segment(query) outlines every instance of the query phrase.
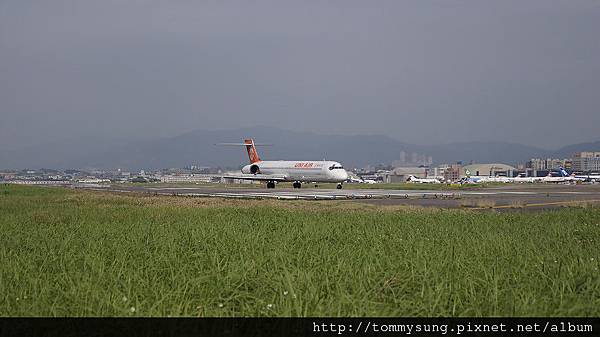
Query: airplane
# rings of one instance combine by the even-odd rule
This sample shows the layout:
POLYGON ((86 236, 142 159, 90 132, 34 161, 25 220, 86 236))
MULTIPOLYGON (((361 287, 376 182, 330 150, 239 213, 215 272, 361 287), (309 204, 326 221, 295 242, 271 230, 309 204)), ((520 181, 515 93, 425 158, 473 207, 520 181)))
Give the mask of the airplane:
POLYGON ((544 177, 538 177, 524 176, 526 175, 522 173, 517 176, 513 178, 512 177, 512 182, 523 183, 532 183, 541 182, 543 178, 544 177))
POLYGON ((547 177, 542 177, 542 182, 551 182, 555 183, 572 182, 580 182, 585 180, 585 179, 577 177, 573 174, 569 176, 568 172, 562 167, 559 168, 560 176, 556 177, 551 176, 550 172, 547 177))
POLYGON ((356 175, 354 176, 348 175, 348 180, 345 180, 350 183, 367 184, 377 184, 377 180, 373 179, 366 179, 363 177, 356 175))
POLYGON ((589 174, 587 175, 575 175, 574 177, 578 179, 582 179, 582 181, 591 182, 595 183, 596 182, 600 182, 600 174, 589 174))
POLYGON ((276 182, 293 182, 293 188, 301 188, 302 183, 320 182, 327 183, 337 183, 337 189, 342 189, 342 183, 348 179, 348 174, 339 162, 331 161, 265 161, 261 160, 256 149, 256 145, 253 139, 245 139, 243 143, 224 143, 219 145, 245 146, 249 157, 250 164, 244 166, 241 170, 241 175, 224 176, 223 178, 262 181, 266 181, 266 188, 275 188, 276 182))
POLYGON ((586 180, 582 177, 573 175, 569 175, 564 168, 560 167, 559 171, 561 176, 554 176, 550 173, 544 177, 528 177, 523 174, 524 173, 520 174, 516 177, 507 177, 497 176, 493 177, 489 176, 468 176, 466 179, 467 182, 472 183, 498 182, 505 183, 557 183, 576 182, 586 180))
POLYGON ((567 171, 562 167, 560 167, 559 170, 560 176, 552 176, 550 171, 546 177, 536 177, 536 182, 553 183, 559 183, 576 182, 583 181, 586 179, 579 178, 574 175, 569 175, 567 171))
POLYGON ((406 181, 412 183, 430 183, 437 184, 441 183, 440 180, 433 178, 418 178, 413 175, 409 175, 409 176, 406 181))
POLYGON ((481 183, 507 183, 514 182, 514 178, 511 178, 503 176, 497 176, 499 175, 493 176, 484 176, 476 175, 474 176, 470 174, 469 170, 465 170, 466 177, 462 179, 461 180, 462 183, 470 183, 474 184, 481 183))
POLYGON ((358 178, 356 178, 349 176, 349 179, 348 177, 347 182, 352 183, 356 183, 371 184, 375 184, 379 183, 375 180, 371 179, 365 179, 362 177, 358 176, 358 178))
POLYGON ((580 180, 581 181, 591 182, 595 183, 596 182, 600 182, 600 174, 596 173, 597 174, 591 173, 590 174, 582 175, 571 175, 575 178, 580 180))
POLYGON ((469 171, 466 169, 466 178, 463 178, 463 182, 468 183, 532 183, 541 181, 542 177, 526 177, 523 173, 518 175, 517 177, 495 176, 471 176, 469 171))
POLYGON ((512 179, 516 182, 532 182, 553 183, 557 183, 578 182, 586 180, 578 176, 573 175, 569 175, 567 171, 563 167, 559 167, 560 176, 552 176, 550 171, 547 176, 543 177, 525 177, 519 176, 512 179))
POLYGON ((509 178, 512 182, 521 183, 558 183, 565 182, 569 181, 570 178, 565 176, 556 177, 551 175, 551 173, 548 173, 548 175, 544 177, 536 177, 526 176, 523 174, 518 175, 518 176, 513 178, 509 178))
POLYGON ((359 178, 355 178, 351 176, 349 176, 349 178, 347 180, 348 183, 362 183, 363 181, 359 176, 359 178))
POLYGON ((470 176, 465 179, 465 180, 470 183, 493 183, 491 182, 500 183, 509 183, 514 181, 514 178, 511 178, 503 176, 470 176))

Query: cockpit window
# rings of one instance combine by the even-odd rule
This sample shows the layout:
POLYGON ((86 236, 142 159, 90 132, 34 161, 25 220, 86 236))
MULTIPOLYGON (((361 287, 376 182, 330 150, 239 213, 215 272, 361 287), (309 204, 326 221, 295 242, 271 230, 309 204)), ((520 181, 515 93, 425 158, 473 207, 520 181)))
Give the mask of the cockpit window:
POLYGON ((330 170, 339 169, 343 169, 343 166, 334 164, 335 165, 330 166, 329 169, 330 170))

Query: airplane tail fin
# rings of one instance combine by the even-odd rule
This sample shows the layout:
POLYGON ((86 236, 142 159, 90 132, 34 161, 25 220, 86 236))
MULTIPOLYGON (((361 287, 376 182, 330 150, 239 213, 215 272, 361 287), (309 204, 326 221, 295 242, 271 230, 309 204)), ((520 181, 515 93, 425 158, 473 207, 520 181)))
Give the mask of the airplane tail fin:
POLYGON ((244 143, 222 143, 216 144, 214 145, 235 146, 245 146, 248 154, 249 159, 251 164, 261 161, 261 160, 256 149, 256 146, 264 146, 273 145, 271 144, 256 144, 253 139, 246 139, 245 138, 244 143))
POLYGON ((560 169, 560 172, 563 177, 567 177, 568 176, 568 172, 562 167, 558 168, 560 169))
POLYGON ((261 161, 256 149, 255 144, 253 139, 245 139, 244 141, 250 162, 252 164, 261 161))

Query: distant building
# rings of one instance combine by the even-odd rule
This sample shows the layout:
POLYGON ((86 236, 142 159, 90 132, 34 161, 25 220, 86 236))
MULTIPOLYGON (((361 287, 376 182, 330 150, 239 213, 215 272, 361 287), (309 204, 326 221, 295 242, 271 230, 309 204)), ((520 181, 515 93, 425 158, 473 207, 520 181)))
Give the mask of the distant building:
POLYGON ((388 183, 402 183, 406 181, 411 174, 416 177, 423 178, 427 176, 428 168, 424 167, 397 167, 392 170, 388 172, 377 172, 382 178, 383 182, 388 183))
POLYGON ((399 159, 392 161, 392 167, 398 167, 405 166, 403 167, 426 166, 430 166, 433 162, 433 157, 427 155, 413 152, 408 154, 404 151, 401 151, 399 155, 399 159))
POLYGON ((443 172, 443 176, 445 181, 447 181, 454 182, 459 180, 464 174, 464 170, 462 166, 463 165, 456 163, 458 164, 453 164, 446 167, 443 172))
POLYGON ((556 170, 560 168, 560 167, 567 168, 570 166, 570 160, 566 159, 561 159, 549 158, 543 159, 537 158, 533 158, 527 163, 527 167, 535 171, 539 171, 556 170))
POLYGON ((575 153, 572 159, 572 169, 575 171, 580 171, 584 172, 591 171, 600 171, 600 152, 579 152, 575 153))
POLYGON ((10 180, 15 179, 16 175, 16 173, 12 172, 0 172, 0 180, 10 180))
POLYGON ((573 167, 573 163, 572 159, 566 159, 564 163, 564 167, 565 169, 571 171, 573 167))

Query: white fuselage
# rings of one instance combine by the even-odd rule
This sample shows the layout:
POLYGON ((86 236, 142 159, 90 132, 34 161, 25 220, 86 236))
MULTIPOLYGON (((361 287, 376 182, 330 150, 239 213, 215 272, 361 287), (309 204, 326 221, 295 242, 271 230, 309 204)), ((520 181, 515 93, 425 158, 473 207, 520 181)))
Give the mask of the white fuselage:
POLYGON ((579 181, 598 182, 600 181, 600 175, 596 174, 591 174, 587 175, 578 175, 574 177, 577 179, 579 179, 579 181))
POLYGON ((514 178, 504 177, 500 177, 493 176, 495 177, 487 176, 471 176, 466 179, 469 181, 475 183, 493 183, 491 182, 498 183, 505 183, 514 182, 514 178))
POLYGON ((441 181, 437 179, 433 178, 418 178, 414 176, 411 175, 407 180, 407 182, 414 183, 424 183, 437 184, 441 183, 441 181))
POLYGON ((470 181, 478 183, 494 182, 505 183, 558 183, 575 182, 582 180, 576 177, 564 176, 556 177, 552 176, 540 177, 526 177, 522 176, 514 177, 497 177, 477 176, 468 177, 470 181))
POLYGON ((348 174, 340 163, 332 161, 260 161, 255 163, 246 165, 242 169, 242 173, 247 174, 253 174, 258 177, 262 175, 269 176, 278 176, 285 181, 314 182, 331 182, 338 183, 343 182, 348 179, 348 174))
POLYGON ((581 179, 577 178, 573 176, 564 176, 556 177, 552 176, 548 176, 546 177, 542 177, 541 182, 554 183, 562 183, 573 182, 584 181, 581 179))

